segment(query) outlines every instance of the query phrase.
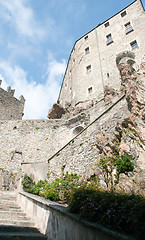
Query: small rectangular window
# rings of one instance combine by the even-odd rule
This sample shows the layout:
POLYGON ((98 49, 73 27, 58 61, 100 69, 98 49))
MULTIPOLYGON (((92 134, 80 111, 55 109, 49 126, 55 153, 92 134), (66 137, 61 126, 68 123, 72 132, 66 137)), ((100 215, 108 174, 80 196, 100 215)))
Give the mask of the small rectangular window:
POLYGON ((110 25, 108 21, 107 23, 104 24, 105 27, 108 27, 110 25))
POLYGON ((121 13, 121 17, 123 17, 127 15, 126 11, 125 11, 121 13))
POLYGON ((92 92, 92 87, 88 88, 88 93, 91 94, 92 92))
POLYGON ((111 34, 110 34, 106 36, 107 39, 106 44, 108 45, 112 43, 113 41, 111 34))
POLYGON ((90 72, 91 70, 91 65, 88 65, 86 68, 87 72, 90 72))
POLYGON ((131 43, 130 44, 132 48, 132 50, 133 50, 139 47, 138 46, 136 39, 135 41, 134 41, 131 43))
POLYGON ((88 35, 83 38, 86 40, 88 40, 88 35))
POLYGON ((126 25, 125 23, 125 27, 126 33, 127 34, 133 31, 133 29, 129 21, 126 25))
POLYGON ((85 54, 87 54, 91 51, 89 51, 89 48, 88 46, 85 50, 85 54))

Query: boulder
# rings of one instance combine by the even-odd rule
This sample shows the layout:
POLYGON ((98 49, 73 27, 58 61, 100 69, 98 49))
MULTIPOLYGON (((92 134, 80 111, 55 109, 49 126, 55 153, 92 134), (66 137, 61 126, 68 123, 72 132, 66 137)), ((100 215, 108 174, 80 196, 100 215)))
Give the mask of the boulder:
POLYGON ((65 110, 60 104, 56 103, 54 103, 52 107, 49 111, 48 114, 48 118, 51 119, 60 119, 65 112, 65 110))

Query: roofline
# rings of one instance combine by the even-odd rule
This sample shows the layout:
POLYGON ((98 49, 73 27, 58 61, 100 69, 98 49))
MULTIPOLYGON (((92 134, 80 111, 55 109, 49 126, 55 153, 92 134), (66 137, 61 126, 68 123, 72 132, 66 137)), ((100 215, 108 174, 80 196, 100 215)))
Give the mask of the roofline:
POLYGON ((143 6, 142 0, 140 0, 142 6, 144 11, 145 11, 144 4, 143 6))
MULTIPOLYGON (((134 0, 134 1, 124 8, 115 14, 111 17, 99 24, 94 28, 78 39, 76 40, 74 44, 70 54, 69 57, 65 73, 63 79, 59 93, 59 94, 57 102, 59 102, 59 100, 63 84, 64 80, 68 67, 69 62, 71 57, 72 52, 76 44, 79 40, 83 38, 88 34, 96 29, 100 26, 104 24, 104 23, 108 21, 114 17, 118 14, 122 12, 122 11, 126 9, 136 2, 138 1, 138 0, 134 0)), ((145 9, 141 0, 139 0, 141 4, 143 8, 144 12, 145 10, 145 9)))

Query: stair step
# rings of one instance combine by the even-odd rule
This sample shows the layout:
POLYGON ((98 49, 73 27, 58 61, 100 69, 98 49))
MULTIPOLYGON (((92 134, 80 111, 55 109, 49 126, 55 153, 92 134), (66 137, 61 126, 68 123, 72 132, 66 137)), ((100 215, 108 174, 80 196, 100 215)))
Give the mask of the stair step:
POLYGON ((0 225, 0 240, 47 240, 46 236, 40 233, 37 228, 32 227, 28 227, 12 226, 8 226, 0 225))
POLYGON ((0 199, 3 200, 9 200, 7 201, 12 200, 12 201, 17 199, 15 198, 17 197, 12 196, 8 196, 4 195, 5 196, 0 195, 0 199))
POLYGON ((12 233, 19 232, 28 232, 35 233, 39 233, 39 230, 38 229, 34 227, 30 227, 16 226, 0 225, 0 232, 14 232, 12 233))
POLYGON ((0 225, 5 225, 20 226, 28 227, 32 227, 35 225, 32 223, 30 223, 30 221, 14 220, 6 220, 0 219, 0 225))
POLYGON ((30 222, 30 220, 17 204, 16 199, 16 198, 13 192, 0 192, 0 240, 47 240, 46 236, 40 233, 37 228, 35 228, 33 223, 30 222))
POLYGON ((9 214, 12 214, 14 216, 22 216, 26 217, 26 214, 21 211, 7 211, 7 209, 5 210, 0 210, 0 217, 1 215, 5 215, 5 216, 9 214))
POLYGON ((17 213, 23 213, 20 207, 19 209, 11 208, 7 209, 9 208, 0 208, 0 212, 4 212, 17 213))
POLYGON ((9 220, 19 220, 30 221, 30 218, 27 217, 22 215, 18 215, 14 213, 10 214, 12 213, 6 213, 8 214, 3 213, 2 215, 0 212, 0 220, 4 220, 2 221, 9 220))
POLYGON ((1 204, 0 202, 0 209, 22 209, 16 205, 11 205, 1 204))
POLYGON ((27 232, 29 233, 0 233, 0 240, 47 240, 46 236, 43 235, 39 233, 31 233, 27 232))
POLYGON ((2 204, 7 203, 5 204, 9 203, 7 204, 11 203, 9 204, 16 203, 16 199, 10 199, 6 198, 8 199, 4 198, 0 198, 0 203, 4 203, 2 204))

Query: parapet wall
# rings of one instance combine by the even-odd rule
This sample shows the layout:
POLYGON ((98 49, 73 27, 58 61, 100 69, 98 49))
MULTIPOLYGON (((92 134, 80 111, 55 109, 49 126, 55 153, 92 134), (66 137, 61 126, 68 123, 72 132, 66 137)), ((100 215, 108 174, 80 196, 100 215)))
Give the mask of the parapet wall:
MULTIPOLYGON (((25 100, 23 96, 20 97, 20 100, 16 99, 14 96, 14 94, 15 90, 12 90, 11 87, 8 87, 6 92, 4 89, 0 88, 0 120, 21 120, 23 115, 24 106, 25 100)), ((0 79, 0 83, 1 85, 1 81, 0 79)))

